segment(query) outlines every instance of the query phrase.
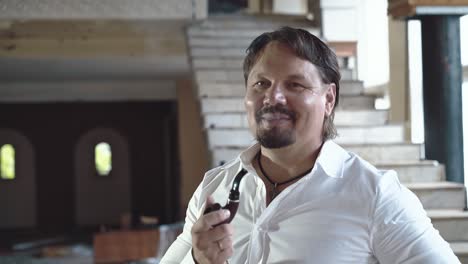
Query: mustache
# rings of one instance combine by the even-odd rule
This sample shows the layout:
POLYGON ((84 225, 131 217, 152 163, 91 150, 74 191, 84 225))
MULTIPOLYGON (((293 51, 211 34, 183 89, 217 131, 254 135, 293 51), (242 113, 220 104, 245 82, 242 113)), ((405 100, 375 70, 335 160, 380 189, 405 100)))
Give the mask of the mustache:
POLYGON ((273 106, 266 106, 257 111, 255 115, 256 121, 259 122, 261 121, 263 115, 269 113, 273 114, 278 113, 287 115, 290 118, 294 121, 296 120, 296 113, 288 109, 283 106, 279 105, 275 105, 273 106))

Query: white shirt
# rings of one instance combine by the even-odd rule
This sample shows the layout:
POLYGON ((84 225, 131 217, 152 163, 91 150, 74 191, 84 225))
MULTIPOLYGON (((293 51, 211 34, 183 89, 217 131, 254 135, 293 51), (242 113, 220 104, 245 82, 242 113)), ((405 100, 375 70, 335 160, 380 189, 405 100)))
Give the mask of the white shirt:
POLYGON ((259 149, 258 143, 245 151, 236 159, 223 166, 208 171, 189 203, 183 232, 171 246, 162 260, 161 264, 178 263, 194 263, 191 254, 191 227, 202 213, 207 196, 212 194, 215 200, 223 206, 227 199, 235 175, 243 167, 248 170, 240 185, 240 203, 238 211, 232 222, 235 231, 233 239, 234 253, 229 262, 234 264, 249 263, 316 263, 320 264, 369 263, 425 263, 460 263, 449 246, 433 227, 417 197, 399 182, 395 171, 380 171, 354 154, 346 151, 332 141, 326 141, 323 146, 312 171, 307 175, 285 189, 266 207, 266 189, 252 165, 252 161, 259 149))

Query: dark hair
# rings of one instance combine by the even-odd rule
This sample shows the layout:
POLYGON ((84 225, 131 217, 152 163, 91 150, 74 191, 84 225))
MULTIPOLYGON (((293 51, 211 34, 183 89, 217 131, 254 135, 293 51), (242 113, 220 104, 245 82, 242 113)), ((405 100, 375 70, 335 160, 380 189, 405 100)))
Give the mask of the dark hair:
POLYGON ((336 94, 335 105, 330 116, 324 118, 323 140, 335 138, 337 134, 336 129, 333 123, 335 109, 339 101, 339 96, 340 80, 341 76, 336 55, 328 46, 317 37, 305 30, 288 27, 283 27, 275 31, 264 33, 254 39, 246 51, 247 54, 244 60, 243 69, 245 83, 247 83, 248 76, 259 56, 268 44, 275 41, 287 45, 298 57, 309 61, 317 67, 323 82, 327 84, 334 83, 336 86, 336 94))

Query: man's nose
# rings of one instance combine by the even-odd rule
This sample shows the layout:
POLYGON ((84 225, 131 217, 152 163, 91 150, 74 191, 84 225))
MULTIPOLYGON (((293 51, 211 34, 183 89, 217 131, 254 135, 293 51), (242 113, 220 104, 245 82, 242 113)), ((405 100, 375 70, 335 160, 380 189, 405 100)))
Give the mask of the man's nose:
POLYGON ((286 104, 286 97, 283 88, 279 85, 274 84, 276 85, 273 85, 266 91, 265 96, 263 103, 266 105, 286 104))

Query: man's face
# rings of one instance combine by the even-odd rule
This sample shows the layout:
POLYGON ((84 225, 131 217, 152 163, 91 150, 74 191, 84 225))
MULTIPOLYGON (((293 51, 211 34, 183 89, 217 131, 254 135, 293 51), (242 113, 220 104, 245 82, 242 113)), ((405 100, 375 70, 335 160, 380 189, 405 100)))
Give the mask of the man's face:
POLYGON ((290 48, 283 44, 277 42, 273 42, 268 44, 260 55, 248 76, 247 83, 247 92, 244 100, 250 129, 262 146, 268 148, 280 148, 295 144, 320 144, 322 140, 322 134, 324 117, 330 115, 334 106, 336 91, 335 84, 323 84, 318 70, 312 63, 296 56, 290 48))

